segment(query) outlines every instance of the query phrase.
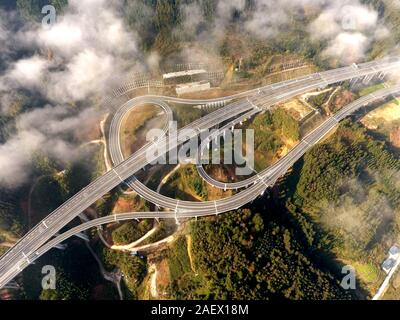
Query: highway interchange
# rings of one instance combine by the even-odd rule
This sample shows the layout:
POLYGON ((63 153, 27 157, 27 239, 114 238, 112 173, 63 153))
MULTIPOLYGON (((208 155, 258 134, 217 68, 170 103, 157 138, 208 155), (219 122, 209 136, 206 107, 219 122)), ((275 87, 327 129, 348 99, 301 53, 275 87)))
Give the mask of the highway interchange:
MULTIPOLYGON (((364 97, 343 108, 308 135, 284 157, 272 166, 258 174, 242 185, 238 186, 219 185, 216 180, 211 183, 223 188, 247 188, 228 198, 212 201, 201 202, 181 201, 163 196, 148 188, 134 178, 129 179, 134 174, 159 157, 156 153, 160 144, 167 145, 166 151, 172 150, 192 137, 182 134, 182 128, 178 133, 178 142, 167 144, 167 135, 158 141, 149 143, 125 160, 120 157, 119 134, 120 122, 129 109, 144 103, 156 104, 163 108, 169 118, 168 102, 175 102, 193 105, 214 103, 225 104, 225 106, 193 122, 186 127, 194 130, 197 134, 228 121, 229 125, 233 125, 242 119, 302 93, 335 83, 356 78, 363 78, 367 80, 377 75, 381 78, 385 73, 391 73, 400 67, 400 59, 395 57, 314 74, 248 91, 234 96, 202 101, 159 96, 146 96, 133 99, 122 106, 115 114, 110 129, 110 154, 115 167, 88 185, 58 208, 33 228, 0 258, 0 289, 33 261, 67 237, 79 231, 78 227, 60 235, 49 241, 53 237, 66 225, 98 199, 124 181, 142 197, 158 206, 172 210, 168 212, 147 212, 118 215, 118 219, 131 218, 177 218, 195 217, 222 213, 236 209, 253 200, 268 187, 274 184, 279 177, 283 174, 313 145, 321 139, 341 120, 362 106, 392 94, 399 93, 399 86, 384 89, 364 97), (115 131, 118 135, 117 141, 113 135, 115 131), (149 158, 152 153, 156 154, 149 158)), ((92 220, 89 225, 82 224, 81 228, 107 222, 117 217, 109 216, 100 221, 92 220)), ((223 126, 221 134, 227 127, 223 126)))

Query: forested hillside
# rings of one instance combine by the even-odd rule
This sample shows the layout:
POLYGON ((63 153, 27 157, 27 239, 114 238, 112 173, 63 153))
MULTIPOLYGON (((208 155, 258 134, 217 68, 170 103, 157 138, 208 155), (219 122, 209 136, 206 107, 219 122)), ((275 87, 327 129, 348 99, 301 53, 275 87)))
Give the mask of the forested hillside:
POLYGON ((181 241, 175 247, 170 268, 172 276, 170 291, 171 296, 177 298, 248 299, 343 299, 365 298, 375 293, 384 276, 380 266, 388 247, 399 239, 400 190, 397 180, 400 163, 397 156, 382 142, 376 140, 359 124, 347 119, 332 137, 313 148, 278 185, 275 190, 243 209, 213 218, 190 222, 190 232, 193 242, 192 252, 197 276, 191 270, 185 253, 186 247, 181 241), (355 268, 358 281, 357 290, 345 291, 338 283, 342 277, 341 268, 348 263, 355 268))
MULTIPOLYGON (((193 241, 192 253, 194 261, 194 267, 198 275, 194 276, 189 267, 178 269, 174 268, 170 290, 171 295, 176 298, 235 299, 266 299, 270 300, 291 299, 351 299, 351 293, 344 291, 329 271, 324 271, 309 254, 309 248, 297 238, 289 221, 283 216, 278 207, 258 201, 251 209, 243 209, 222 215, 217 218, 210 218, 191 223, 191 234, 193 241)), ((176 252, 184 252, 179 255, 174 255, 169 258, 177 261, 169 262, 174 265, 185 265, 185 246, 180 243, 176 245, 176 252)))
POLYGON ((347 120, 339 128, 337 132, 324 143, 318 145, 305 155, 303 161, 295 165, 295 170, 286 178, 283 198, 289 211, 295 218, 303 236, 312 247, 322 249, 337 257, 338 259, 354 266, 363 285, 374 293, 383 277, 380 266, 389 247, 399 240, 400 204, 400 190, 398 182, 398 172, 400 165, 398 154, 391 150, 385 142, 375 140, 361 124, 347 120))

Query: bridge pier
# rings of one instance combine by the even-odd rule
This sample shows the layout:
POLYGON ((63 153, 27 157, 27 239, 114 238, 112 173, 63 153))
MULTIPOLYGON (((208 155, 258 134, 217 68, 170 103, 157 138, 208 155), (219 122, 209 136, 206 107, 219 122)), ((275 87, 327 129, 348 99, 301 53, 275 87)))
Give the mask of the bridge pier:
POLYGON ((351 79, 349 84, 351 89, 352 88, 357 84, 357 83, 359 79, 360 78, 354 78, 352 79, 351 79))
POLYGON ((89 237, 85 234, 81 232, 74 234, 75 236, 83 240, 88 241, 89 241, 89 237))
POLYGON ((18 283, 14 280, 11 280, 10 282, 6 284, 3 288, 6 289, 19 289, 20 287, 18 283))
POLYGON ((378 79, 381 80, 382 80, 386 77, 386 73, 384 72, 380 72, 378 75, 378 79))
POLYGON ((82 219, 84 222, 88 222, 89 220, 86 215, 82 212, 79 216, 81 220, 82 219))
POLYGON ((54 248, 61 250, 65 250, 67 247, 67 245, 65 244, 60 243, 60 244, 55 245, 54 248))
POLYGON ((367 85, 373 78, 374 76, 374 74, 370 75, 366 75, 363 79, 362 82, 367 85))

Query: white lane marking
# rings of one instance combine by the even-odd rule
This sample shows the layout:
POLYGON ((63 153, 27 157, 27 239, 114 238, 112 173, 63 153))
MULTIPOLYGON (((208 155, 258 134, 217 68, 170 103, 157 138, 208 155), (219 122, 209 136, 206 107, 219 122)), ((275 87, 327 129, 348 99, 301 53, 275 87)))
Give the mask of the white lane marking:
POLYGON ((45 220, 42 221, 43 224, 46 228, 47 230, 48 227, 46 223, 45 224, 45 220))
POLYGON ((216 211, 216 215, 218 215, 218 212, 217 205, 216 201, 214 201, 215 211, 216 211))
POLYGON ((302 141, 309 146, 311 146, 311 144, 304 139, 302 141))
POLYGON ((181 200, 177 200, 177 203, 175 209, 175 220, 177 225, 179 225, 180 224, 178 219, 177 216, 179 201, 181 200))
POLYGON ((123 183, 124 181, 116 171, 114 168, 112 169, 114 172, 123 183))
POLYGON ((251 105, 252 107, 259 110, 260 108, 251 101, 250 101, 248 97, 247 96, 247 100, 251 105))
POLYGON ((23 252, 22 253, 24 257, 28 263, 29 265, 30 263, 30 261, 26 254, 23 252))
POLYGON ((268 188, 269 187, 263 179, 258 173, 257 176, 262 183, 268 188))
POLYGON ((114 214, 114 219, 115 223, 117 220, 117 216, 118 215, 114 214))

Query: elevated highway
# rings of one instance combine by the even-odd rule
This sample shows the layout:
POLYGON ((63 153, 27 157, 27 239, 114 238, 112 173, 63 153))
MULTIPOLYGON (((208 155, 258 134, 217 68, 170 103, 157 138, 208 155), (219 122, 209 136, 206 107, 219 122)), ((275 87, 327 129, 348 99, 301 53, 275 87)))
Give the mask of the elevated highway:
MULTIPOLYGON (((159 143, 166 143, 166 137, 143 148, 88 185, 45 218, 18 241, 16 245, 6 252, 0 259, 0 287, 8 283, 11 279, 40 255, 39 249, 73 219, 103 195, 159 157, 159 156, 148 157, 153 152, 157 152, 159 143)), ((342 68, 338 70, 320 73, 265 87, 247 92, 245 96, 251 95, 251 99, 241 99, 202 118, 193 122, 190 127, 198 133, 206 130, 255 108, 262 108, 286 99, 305 91, 353 78, 369 76, 373 74, 392 72, 399 68, 400 64, 399 58, 389 58, 360 65, 355 69, 351 67, 342 68)), ((336 124, 339 118, 334 118, 322 128, 317 128, 319 133, 303 141, 286 157, 266 176, 261 178, 251 187, 240 192, 229 198, 213 201, 197 203, 172 199, 157 194, 142 185, 143 189, 135 190, 146 199, 162 207, 173 209, 176 216, 183 212, 191 212, 197 216, 223 213, 237 208, 253 200, 269 186, 275 182, 313 143, 313 139, 319 140, 321 134, 325 134, 332 124, 336 124)), ((166 151, 177 148, 178 144, 192 138, 178 134, 178 143, 169 144, 166 151)))
MULTIPOLYGON (((270 167, 263 177, 260 176, 260 181, 248 189, 249 193, 262 191, 269 186, 272 186, 279 177, 285 174, 288 169, 314 145, 322 139, 337 125, 339 121, 356 112, 361 108, 392 95, 400 93, 400 84, 391 88, 381 90, 363 97, 346 106, 339 112, 328 119, 306 137, 289 153, 281 159, 278 169, 270 167)), ((206 216, 217 214, 214 212, 192 211, 182 211, 178 213, 171 211, 155 211, 151 212, 130 212, 111 215, 92 220, 79 225, 57 236, 38 249, 36 253, 35 258, 39 257, 57 245, 74 235, 91 228, 104 224, 135 219, 147 219, 151 218, 162 219, 181 219, 206 216)), ((221 200, 217 200, 219 207, 221 200)), ((23 267, 30 265, 27 263, 23 267)))

